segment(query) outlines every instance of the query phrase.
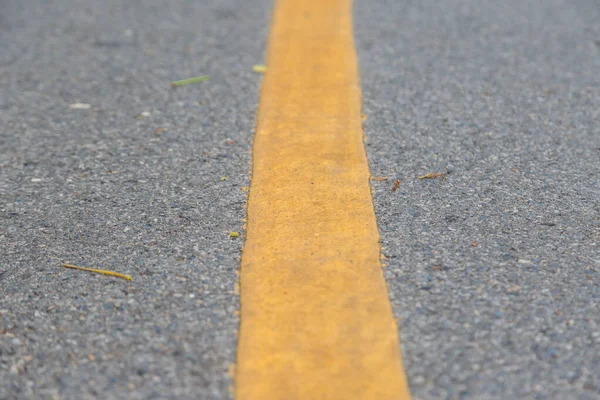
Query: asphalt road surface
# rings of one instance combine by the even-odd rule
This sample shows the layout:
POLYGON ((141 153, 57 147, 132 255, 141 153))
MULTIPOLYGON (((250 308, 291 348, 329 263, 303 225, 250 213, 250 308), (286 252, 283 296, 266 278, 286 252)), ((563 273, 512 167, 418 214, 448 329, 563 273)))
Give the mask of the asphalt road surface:
POLYGON ((376 209, 387 263, 386 275, 392 301, 399 319, 407 376, 416 399, 599 399, 600 391, 600 3, 591 1, 463 1, 392 1, 356 2, 356 35, 361 64, 368 153, 373 174, 402 180, 397 191, 390 191, 391 182, 374 182, 376 209), (417 175, 450 171, 446 178, 417 180, 417 175))
MULTIPOLYGON (((238 322, 237 270, 241 254, 252 140, 261 76, 252 71, 252 65, 263 63, 272 2, 264 0, 157 1, 4 0, 0 5, 0 399, 52 398, 63 399, 230 399, 238 322), (60 267, 63 262, 131 274, 132 282, 60 267), (171 89, 170 81, 207 74, 210 81, 171 89)), ((372 174, 389 178, 372 183, 386 266, 385 274, 398 323, 405 366, 414 399, 600 399, 600 4, 594 0, 484 0, 355 0, 355 31, 364 100, 366 146, 372 174), (435 179, 415 179, 425 173, 446 173, 435 179)))

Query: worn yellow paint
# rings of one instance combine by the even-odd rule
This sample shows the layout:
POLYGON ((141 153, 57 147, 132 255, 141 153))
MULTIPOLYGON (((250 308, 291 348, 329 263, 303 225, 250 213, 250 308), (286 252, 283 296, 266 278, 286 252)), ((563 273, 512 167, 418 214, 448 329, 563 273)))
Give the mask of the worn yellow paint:
POLYGON ((361 98, 353 38, 350 0, 277 0, 270 36, 267 65, 260 100, 248 210, 248 227, 241 268, 241 323, 236 372, 236 399, 241 400, 313 400, 328 399, 395 400, 410 399, 398 346, 397 331, 380 266, 378 234, 369 185, 370 176, 362 139, 361 98))

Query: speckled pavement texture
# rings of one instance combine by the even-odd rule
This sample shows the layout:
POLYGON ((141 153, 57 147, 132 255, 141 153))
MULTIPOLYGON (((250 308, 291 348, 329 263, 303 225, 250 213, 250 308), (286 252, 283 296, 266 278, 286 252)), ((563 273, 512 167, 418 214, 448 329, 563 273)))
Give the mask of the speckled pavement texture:
POLYGON ((377 0, 356 2, 356 36, 361 69, 368 154, 373 175, 390 177, 388 181, 373 181, 375 205, 388 266, 385 270, 391 298, 400 326, 405 365, 414 399, 600 399, 600 3, 593 1, 481 1, 477 0, 413 1, 377 0), (447 177, 429 180, 414 179, 429 172, 451 172, 447 177), (390 190, 396 178, 402 182, 396 191, 390 190))
MULTIPOLYGON (((261 77, 250 70, 253 64, 262 63, 272 1, 192 0, 157 1, 5 0, 0 5, 0 399, 229 399, 238 323, 237 270, 241 253, 253 130, 261 77), (62 262, 132 274, 133 282, 59 267, 62 262), (207 74, 210 81, 173 89, 170 81, 207 74)), ((401 331, 401 344, 413 399, 600 399, 600 5, 594 0, 503 1, 449 0, 355 0, 355 24, 364 102, 366 143, 372 174, 389 180, 372 182, 391 298, 401 331), (415 179, 429 172, 450 172, 436 179, 415 179)))
POLYGON ((235 287, 243 237, 242 227, 251 156, 250 151, 261 76, 252 72, 252 65, 263 61, 271 2, 262 1, 149 1, 7 0, 0 5, 0 389, 0 399, 56 398, 69 399, 228 399, 231 366, 234 362, 239 308, 235 287), (132 274, 132 282, 58 267, 63 262, 132 274), (210 76, 209 82, 172 89, 170 81, 206 74, 210 76), (71 109, 74 103, 90 104, 90 109, 71 109), (230 231, 242 232, 241 238, 230 239, 230 231))

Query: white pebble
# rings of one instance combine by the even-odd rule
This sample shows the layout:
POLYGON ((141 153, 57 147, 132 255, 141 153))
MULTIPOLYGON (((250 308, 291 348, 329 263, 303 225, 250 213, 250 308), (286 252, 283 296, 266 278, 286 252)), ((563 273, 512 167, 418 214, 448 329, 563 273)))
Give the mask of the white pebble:
POLYGON ((90 104, 82 103, 74 103, 70 105, 69 108, 73 109, 77 109, 86 110, 91 108, 91 106, 90 104))

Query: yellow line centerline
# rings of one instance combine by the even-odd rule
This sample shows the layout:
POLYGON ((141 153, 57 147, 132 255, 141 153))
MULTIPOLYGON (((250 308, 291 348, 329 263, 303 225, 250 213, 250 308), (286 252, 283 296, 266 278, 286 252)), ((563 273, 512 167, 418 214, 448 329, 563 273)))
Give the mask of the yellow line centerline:
POLYGON ((248 228, 241 269, 241 322, 236 373, 236 396, 237 400, 410 399, 398 345, 397 331, 379 261, 379 239, 369 185, 369 170, 362 140, 361 99, 352 28, 352 0, 277 0, 269 41, 267 70, 262 87, 253 158, 253 172, 248 207, 248 228))

